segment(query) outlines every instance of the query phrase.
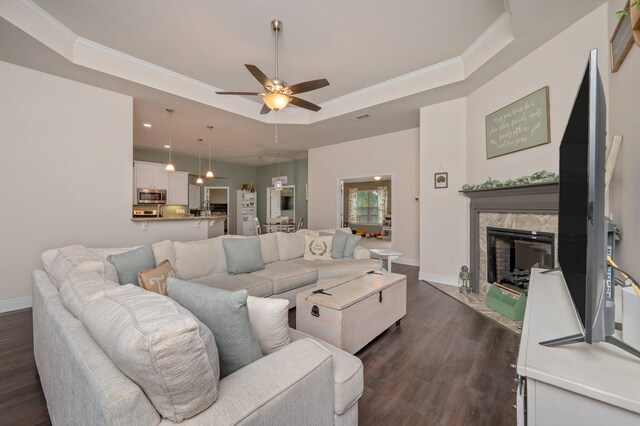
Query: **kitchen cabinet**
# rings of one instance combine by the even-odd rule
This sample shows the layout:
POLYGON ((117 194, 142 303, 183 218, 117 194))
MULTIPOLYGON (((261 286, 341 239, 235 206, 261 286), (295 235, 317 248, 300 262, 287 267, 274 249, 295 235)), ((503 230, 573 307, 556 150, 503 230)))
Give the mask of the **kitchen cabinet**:
POLYGON ((186 172, 177 172, 168 173, 167 205, 189 205, 188 173, 186 172))
POLYGON ((168 174, 164 169, 164 165, 157 163, 134 162, 134 172, 136 188, 147 188, 168 190, 169 182, 168 174))

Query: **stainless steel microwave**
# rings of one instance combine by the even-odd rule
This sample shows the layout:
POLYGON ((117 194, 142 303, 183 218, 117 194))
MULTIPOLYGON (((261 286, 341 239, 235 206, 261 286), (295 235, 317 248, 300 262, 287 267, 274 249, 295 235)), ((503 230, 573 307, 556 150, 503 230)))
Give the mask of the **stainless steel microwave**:
POLYGON ((144 188, 137 188, 137 204, 166 204, 167 200, 167 191, 162 189, 144 188))

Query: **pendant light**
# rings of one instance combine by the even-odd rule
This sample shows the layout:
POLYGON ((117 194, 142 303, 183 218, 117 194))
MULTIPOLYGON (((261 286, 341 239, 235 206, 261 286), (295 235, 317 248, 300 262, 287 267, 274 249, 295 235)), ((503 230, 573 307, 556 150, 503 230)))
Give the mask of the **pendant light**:
POLYGON ((169 160, 167 164, 165 166, 165 171, 169 172, 173 172, 175 171, 175 167, 173 163, 172 162, 172 143, 173 121, 173 114, 175 110, 173 109, 168 108, 165 110, 169 113, 170 121, 170 125, 169 148, 169 160))
POLYGON ((211 151, 212 137, 212 133, 213 125, 208 125, 207 128, 209 129, 209 133, 208 154, 208 163, 209 161, 208 169, 206 173, 206 178, 213 178, 214 174, 211 167, 211 151))
MULTIPOLYGON (((278 154, 276 159, 277 167, 277 177, 275 182, 274 183, 274 187, 276 190, 280 190, 283 188, 283 184, 280 178, 279 165, 279 155, 281 154, 278 154)), ((275 142, 277 145, 278 141, 278 126, 276 122, 275 124, 275 142)))
POLYGON ((196 183, 200 185, 204 183, 203 179, 201 175, 201 144, 203 139, 199 138, 197 139, 199 146, 198 165, 198 177, 196 181, 196 183))

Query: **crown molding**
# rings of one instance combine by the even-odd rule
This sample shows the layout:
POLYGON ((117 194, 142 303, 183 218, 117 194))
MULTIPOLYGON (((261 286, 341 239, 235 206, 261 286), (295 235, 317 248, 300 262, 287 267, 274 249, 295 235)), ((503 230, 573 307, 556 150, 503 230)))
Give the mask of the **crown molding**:
POLYGON ((322 109, 315 113, 300 109, 286 109, 275 114, 259 115, 261 104, 239 96, 220 96, 213 93, 221 89, 78 36, 67 27, 30 0, 0 0, 0 16, 71 62, 75 64, 220 109, 265 123, 310 124, 350 113, 464 80, 514 40, 510 14, 504 13, 460 55, 441 62, 327 101, 321 104, 322 109))

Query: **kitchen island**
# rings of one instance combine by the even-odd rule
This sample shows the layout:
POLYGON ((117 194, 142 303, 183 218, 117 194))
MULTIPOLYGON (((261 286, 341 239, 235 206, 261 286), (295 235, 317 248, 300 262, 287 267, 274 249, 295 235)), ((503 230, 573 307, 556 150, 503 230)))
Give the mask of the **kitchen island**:
POLYGON ((171 215, 173 216, 161 217, 134 217, 130 219, 132 222, 141 223, 143 227, 143 231, 147 229, 149 223, 164 222, 194 222, 196 228, 204 227, 203 222, 208 229, 206 237, 211 238, 224 235, 224 225, 225 219, 228 219, 228 215, 215 215, 199 216, 183 215, 185 216, 171 215))

